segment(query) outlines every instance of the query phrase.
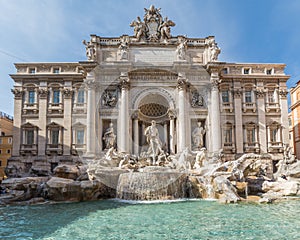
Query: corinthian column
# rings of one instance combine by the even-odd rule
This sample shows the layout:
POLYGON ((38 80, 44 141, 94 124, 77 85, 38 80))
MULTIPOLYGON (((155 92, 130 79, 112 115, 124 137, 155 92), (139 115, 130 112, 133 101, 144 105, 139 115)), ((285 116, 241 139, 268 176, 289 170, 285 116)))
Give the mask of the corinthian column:
POLYGON ((281 123, 283 128, 282 129, 282 138, 283 144, 289 144, 289 132, 288 115, 288 107, 287 96, 288 92, 285 88, 281 88, 279 91, 279 93, 280 99, 279 99, 281 111, 281 123))
POLYGON ((170 127, 169 131, 170 133, 169 138, 170 154, 174 154, 175 152, 175 127, 174 123, 175 115, 173 112, 174 111, 169 111, 170 127))
POLYGON ((137 157, 139 154, 139 133, 138 116, 138 112, 136 112, 132 115, 133 123, 133 137, 134 135, 133 143, 134 149, 133 148, 134 152, 134 153, 137 157))
MULTIPOLYGON (((72 142, 72 138, 71 140, 72 134, 71 135, 72 116, 72 100, 73 90, 69 88, 65 87, 64 91, 63 89, 64 99, 64 126, 65 130, 63 132, 63 145, 64 143, 63 151, 63 155, 69 155, 71 154, 70 149, 71 151, 72 142)), ((67 85, 67 82, 64 84, 67 85)))
POLYGON ((87 92, 87 123, 86 130, 87 128, 86 137, 86 155, 92 157, 95 155, 95 105, 96 105, 95 100, 95 84, 94 75, 92 74, 88 74, 84 82, 88 91, 87 92))
POLYGON ((178 87, 178 128, 177 141, 178 145, 177 152, 180 152, 184 150, 187 145, 186 142, 186 94, 187 83, 185 78, 184 78, 180 76, 178 78, 177 89, 178 87))
POLYGON ((129 152, 129 139, 130 141, 129 135, 130 137, 129 128, 129 116, 128 99, 129 79, 127 75, 123 74, 121 74, 120 79, 120 84, 121 92, 119 102, 119 107, 118 128, 118 150, 121 152, 129 152))
POLYGON ((219 92, 218 85, 220 82, 219 76, 217 71, 212 71, 211 74, 211 83, 212 87, 211 92, 211 128, 212 128, 210 132, 211 132, 212 146, 212 151, 215 152, 219 151, 221 148, 221 133, 220 118, 219 97, 219 92))
POLYGON ((20 146, 26 142, 22 141, 21 143, 21 138, 22 134, 21 129, 22 119, 21 114, 22 116, 22 99, 23 93, 22 89, 16 88, 15 88, 11 90, 13 92, 14 96, 14 112, 13 131, 13 135, 14 137, 13 141, 12 156, 19 156, 20 154, 20 146))
POLYGON ((38 155, 45 155, 46 146, 47 140, 46 141, 47 133, 46 135, 47 115, 47 100, 48 92, 46 88, 47 85, 46 82, 41 82, 40 85, 40 87, 38 91, 39 97, 39 132, 38 151, 38 155))

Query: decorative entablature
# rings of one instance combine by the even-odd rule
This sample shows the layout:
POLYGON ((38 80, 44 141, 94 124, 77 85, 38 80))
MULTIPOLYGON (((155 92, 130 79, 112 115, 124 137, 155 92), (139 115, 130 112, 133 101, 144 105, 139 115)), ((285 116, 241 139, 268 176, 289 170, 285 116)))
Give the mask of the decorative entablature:
POLYGON ((128 73, 128 75, 129 79, 134 81, 135 80, 139 81, 142 80, 149 82, 150 81, 164 81, 162 82, 168 81, 175 82, 178 78, 178 74, 173 72, 168 71, 159 69, 142 69, 138 70, 135 70, 128 73))
POLYGON ((266 64, 256 63, 222 63, 224 64, 219 64, 220 72, 221 76, 224 78, 240 77, 245 78, 266 78, 264 79, 281 78, 287 79, 290 77, 286 75, 285 76, 284 70, 286 66, 285 64, 274 64, 270 63, 266 64))
POLYGON ((15 66, 18 72, 14 75, 28 75, 32 76, 39 75, 68 75, 72 74, 80 75, 81 73, 81 65, 78 63, 15 63, 15 66))

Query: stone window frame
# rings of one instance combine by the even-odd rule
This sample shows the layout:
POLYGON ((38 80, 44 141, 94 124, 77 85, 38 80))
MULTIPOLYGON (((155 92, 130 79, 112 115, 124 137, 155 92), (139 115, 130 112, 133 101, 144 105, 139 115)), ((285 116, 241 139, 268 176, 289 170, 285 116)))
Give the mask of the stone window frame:
POLYGON ((268 152, 281 152, 283 151, 283 147, 282 138, 283 140, 282 132, 283 126, 279 123, 281 122, 274 121, 273 122, 269 122, 267 125, 267 136, 268 148, 268 152), (274 135, 275 133, 275 137, 274 135))
POLYGON ((78 83, 73 85, 73 90, 72 101, 73 113, 84 113, 86 112, 87 100, 87 93, 86 88, 81 84, 83 83, 78 83), (83 93, 83 102, 78 102, 78 93, 82 91, 83 93))
POLYGON ((253 111, 251 112, 256 112, 256 102, 255 89, 255 85, 251 83, 245 83, 242 88, 243 88, 243 111, 245 112, 249 110, 253 111), (247 94, 249 91, 250 95, 250 97, 249 95, 251 101, 247 100, 246 92, 247 94))
POLYGON ((223 150, 226 152, 234 152, 235 150, 235 141, 234 128, 234 124, 228 121, 226 123, 222 125, 222 136, 223 150), (227 135, 229 132, 229 140, 231 141, 226 141, 227 139, 227 135))
POLYGON ((47 125, 47 144, 55 145, 59 145, 63 144, 63 126, 60 125, 55 122, 51 122, 51 123, 47 125), (55 133, 58 132, 58 135, 54 137, 53 133, 54 133, 55 130, 55 133), (56 139, 55 143, 54 140, 54 139, 56 139))
POLYGON ((86 125, 80 122, 78 122, 72 125, 72 153, 73 155, 77 155, 80 151, 82 153, 86 151, 86 139, 87 135, 86 130, 86 125), (83 139, 83 143, 78 143, 77 138, 78 131, 83 131, 84 134, 83 139))
POLYGON ((46 153, 47 155, 51 155, 53 153, 60 155, 63 153, 63 135, 64 127, 59 124, 55 122, 52 122, 46 126, 47 131, 46 138, 46 153), (55 133, 57 132, 58 134, 55 138, 57 141, 54 142, 54 135, 53 136, 54 131, 55 133))
POLYGON ((36 74, 37 70, 37 68, 35 67, 28 67, 28 73, 31 74, 36 74))
POLYGON ((249 152, 254 152, 258 153, 259 151, 259 127, 257 123, 252 121, 250 121, 243 124, 243 129, 244 135, 243 140, 244 138, 244 151, 248 153, 249 152), (249 133, 251 134, 249 137, 249 133), (251 139, 251 141, 248 140, 251 139))
POLYGON ((230 73, 230 68, 229 67, 225 67, 221 69, 221 74, 222 74, 226 75, 230 73))
POLYGON ((233 112, 233 96, 231 88, 231 85, 228 83, 222 83, 224 84, 220 84, 219 89, 220 97, 221 101, 221 110, 222 112, 225 111, 233 112), (224 100, 223 96, 223 92, 227 92, 228 96, 228 102, 222 101, 224 100))
POLYGON ((51 113, 55 112, 62 113, 63 111, 63 104, 64 100, 63 91, 64 88, 62 84, 56 83, 50 83, 48 87, 49 92, 48 99, 48 112, 51 113), (59 92, 59 102, 57 103, 53 102, 54 94, 54 92, 59 92))
POLYGON ((274 143, 281 142, 282 137, 281 134, 281 129, 282 127, 280 123, 276 121, 273 122, 268 124, 267 127, 269 136, 268 137, 268 142, 274 143), (276 132, 273 131, 275 130, 276 132), (274 134, 275 132, 275 136, 274 134))
POLYGON ((252 72, 252 68, 250 67, 243 67, 242 70, 242 74, 245 75, 250 75, 252 72))
POLYGON ((54 67, 56 66, 52 67, 52 73, 57 74, 61 73, 61 68, 59 67, 54 67))
POLYGON ((23 90, 24 90, 23 98, 22 103, 23 101, 23 114, 36 113, 38 113, 39 101, 38 94, 38 90, 39 86, 36 84, 32 83, 31 83, 24 84, 24 86, 23 90), (30 99, 32 97, 33 97, 33 101, 32 103, 30 99), (33 93, 33 96, 30 96, 30 93, 33 93))
POLYGON ((21 126, 22 132, 22 144, 31 145, 36 145, 38 142, 38 127, 28 122, 21 126), (30 131, 30 135, 28 135, 28 134, 30 131), (33 135, 31 135, 32 132, 33 135), (30 141, 28 140, 31 139, 30 141))
POLYGON ((268 75, 274 75, 274 71, 275 73, 274 68, 265 68, 265 74, 268 75))
POLYGON ((223 126, 223 131, 224 129, 223 134, 224 132, 223 141, 225 143, 231 143, 235 142, 233 140, 233 124, 229 122, 226 122, 223 126), (229 137, 230 141, 226 141, 227 137, 227 134, 225 134, 225 130, 227 133, 227 130, 232 131, 228 133, 230 134, 229 137))
POLYGON ((26 124, 21 125, 21 139, 20 154, 23 155, 29 154, 32 155, 37 155, 38 141, 38 133, 39 129, 38 126, 35 125, 29 122, 24 123, 26 124), (32 140, 28 141, 29 139, 28 133, 30 132, 31 133, 32 131, 32 136, 31 135, 30 138, 32 137, 32 140))
POLYGON ((279 112, 280 111, 279 96, 279 86, 276 84, 266 84, 265 87, 266 94, 265 95, 265 102, 266 112, 275 111, 275 112, 279 112))

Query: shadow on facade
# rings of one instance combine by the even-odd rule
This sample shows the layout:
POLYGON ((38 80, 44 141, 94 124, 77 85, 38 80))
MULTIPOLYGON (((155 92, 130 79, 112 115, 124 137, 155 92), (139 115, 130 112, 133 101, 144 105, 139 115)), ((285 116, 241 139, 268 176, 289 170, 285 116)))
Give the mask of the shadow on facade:
POLYGON ((19 128, 14 127, 14 136, 19 136, 19 138, 14 137, 12 156, 8 159, 7 166, 5 170, 7 177, 45 176, 53 175, 54 168, 60 164, 70 164, 72 165, 80 163, 80 153, 76 150, 76 146, 71 144, 71 140, 69 145, 64 144, 64 131, 72 131, 67 129, 54 122, 47 125, 46 138, 39 133, 40 129, 34 124, 27 122, 19 128))

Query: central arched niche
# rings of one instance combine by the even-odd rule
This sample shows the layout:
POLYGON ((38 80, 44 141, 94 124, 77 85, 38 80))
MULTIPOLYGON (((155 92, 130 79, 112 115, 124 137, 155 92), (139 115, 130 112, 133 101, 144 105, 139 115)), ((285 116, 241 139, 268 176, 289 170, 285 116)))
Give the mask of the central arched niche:
POLYGON ((144 121, 149 122, 153 120, 156 120, 157 122, 161 122, 166 120, 169 108, 170 108, 169 103, 166 98, 161 95, 158 93, 149 93, 138 103, 139 117, 144 121))
MULTIPOLYGON (((140 152, 147 151, 147 144, 144 134, 146 127, 150 125, 152 120, 156 121, 156 125, 158 129, 161 142, 164 149, 169 153, 170 145, 170 114, 174 115, 175 111, 175 107, 174 90, 176 86, 178 78, 178 74, 173 72, 159 69, 154 69, 140 69, 134 70, 128 73, 130 81, 137 85, 134 91, 131 99, 132 119, 136 119, 133 123, 133 137, 135 144, 138 143, 140 152)), ((137 149, 133 150, 137 155, 137 149)))

